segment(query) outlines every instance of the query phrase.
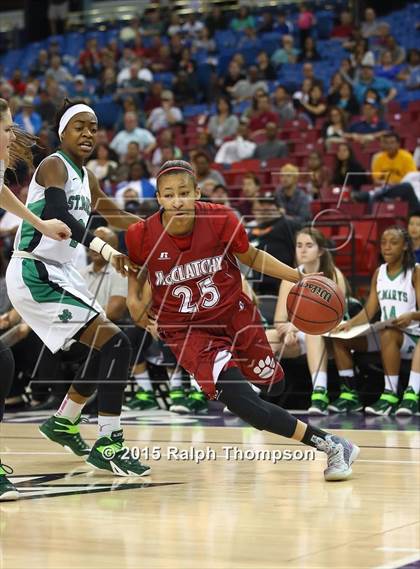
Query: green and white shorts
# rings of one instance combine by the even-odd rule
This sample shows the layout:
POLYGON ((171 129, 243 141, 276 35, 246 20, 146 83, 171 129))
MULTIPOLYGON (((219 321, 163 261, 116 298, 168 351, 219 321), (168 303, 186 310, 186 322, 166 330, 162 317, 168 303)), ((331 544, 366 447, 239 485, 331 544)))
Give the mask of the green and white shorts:
POLYGON ((83 278, 71 263, 60 264, 53 261, 38 258, 30 253, 22 252, 14 252, 7 269, 6 276, 7 292, 12 304, 24 321, 40 338, 47 347, 54 353, 61 349, 66 348, 78 331, 99 314, 105 315, 104 311, 87 287, 83 278))

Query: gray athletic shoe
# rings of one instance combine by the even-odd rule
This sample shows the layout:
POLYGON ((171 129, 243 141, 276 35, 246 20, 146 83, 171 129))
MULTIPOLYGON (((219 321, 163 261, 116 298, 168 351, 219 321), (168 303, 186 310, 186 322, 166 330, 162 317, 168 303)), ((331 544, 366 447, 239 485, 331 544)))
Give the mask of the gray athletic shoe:
POLYGON ((324 471, 324 477, 326 481, 338 481, 348 479, 352 473, 351 465, 357 458, 360 452, 360 448, 356 445, 349 441, 340 437, 333 435, 327 435, 325 440, 319 437, 316 437, 317 448, 327 454, 327 462, 328 466, 324 471))

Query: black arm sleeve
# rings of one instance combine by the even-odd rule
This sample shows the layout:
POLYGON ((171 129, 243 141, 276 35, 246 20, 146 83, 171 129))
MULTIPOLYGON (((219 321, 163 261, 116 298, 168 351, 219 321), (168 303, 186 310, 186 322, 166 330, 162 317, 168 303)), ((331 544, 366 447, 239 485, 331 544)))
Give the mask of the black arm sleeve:
POLYGON ((76 241, 88 247, 94 238, 93 233, 89 231, 78 221, 70 214, 65 192, 63 189, 55 187, 50 187, 45 190, 45 196, 46 204, 43 216, 44 219, 52 219, 57 218, 64 222, 70 229, 72 233, 71 238, 76 241))

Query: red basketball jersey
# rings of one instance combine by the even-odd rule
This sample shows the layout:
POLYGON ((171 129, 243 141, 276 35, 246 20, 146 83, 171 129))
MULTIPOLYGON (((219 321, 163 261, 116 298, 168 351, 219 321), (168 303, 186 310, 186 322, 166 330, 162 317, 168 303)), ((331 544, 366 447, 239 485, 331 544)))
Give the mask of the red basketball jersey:
POLYGON ((249 248, 248 240, 243 226, 232 211, 224 206, 200 202, 195 203, 195 222, 187 248, 178 246, 179 238, 170 236, 162 225, 161 212, 157 212, 143 223, 130 227, 126 237, 130 258, 147 266, 153 294, 153 310, 157 316, 159 326, 183 324, 186 322, 209 323, 217 319, 237 301, 242 289, 241 276, 234 253, 243 253, 249 248), (140 248, 141 254, 133 252, 135 242, 136 249, 140 248))

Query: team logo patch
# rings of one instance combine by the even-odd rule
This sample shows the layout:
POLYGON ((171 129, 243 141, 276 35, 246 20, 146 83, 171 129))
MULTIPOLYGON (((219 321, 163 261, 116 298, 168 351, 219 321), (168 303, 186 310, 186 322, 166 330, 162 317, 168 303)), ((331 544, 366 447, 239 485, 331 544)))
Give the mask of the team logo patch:
POLYGON ((170 260, 169 253, 164 251, 160 253, 158 260, 170 260))
POLYGON ((258 364, 253 368, 253 372, 257 375, 262 379, 267 379, 271 377, 274 373, 275 369, 275 361, 273 357, 268 356, 263 360, 259 360, 258 364))
POLYGON ((59 318, 61 322, 66 323, 72 319, 73 317, 72 313, 67 309, 64 309, 62 313, 58 315, 58 319, 59 318))

